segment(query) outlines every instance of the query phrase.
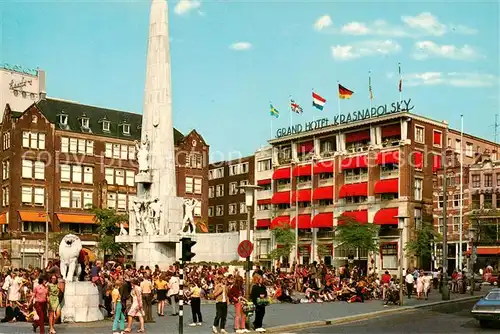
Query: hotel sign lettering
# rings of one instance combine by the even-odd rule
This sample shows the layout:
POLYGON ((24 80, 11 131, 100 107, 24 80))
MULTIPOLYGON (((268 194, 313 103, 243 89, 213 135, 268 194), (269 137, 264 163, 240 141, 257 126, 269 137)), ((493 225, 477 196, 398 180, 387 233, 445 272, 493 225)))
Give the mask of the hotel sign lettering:
POLYGON ((391 103, 360 110, 347 114, 335 115, 331 123, 326 117, 318 120, 306 122, 303 124, 294 125, 287 128, 279 128, 276 133, 276 138, 279 138, 291 135, 314 130, 326 127, 330 125, 341 125, 356 121, 360 121, 400 112, 408 112, 414 109, 414 107, 411 103, 411 99, 391 103))

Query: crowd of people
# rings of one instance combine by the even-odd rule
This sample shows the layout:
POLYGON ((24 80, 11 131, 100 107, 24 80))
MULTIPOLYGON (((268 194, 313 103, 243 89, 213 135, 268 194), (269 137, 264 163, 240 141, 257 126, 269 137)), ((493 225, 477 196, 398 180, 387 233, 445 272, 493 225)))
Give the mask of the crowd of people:
MULTIPOLYGON (((97 261, 88 265, 79 279, 90 281, 96 286, 101 297, 101 307, 104 314, 113 320, 112 329, 113 334, 132 332, 134 320, 138 322, 137 332, 144 332, 146 323, 153 321, 153 311, 159 318, 166 316, 176 317, 179 313, 179 295, 191 307, 191 327, 201 326, 204 320, 202 306, 204 300, 212 300, 215 304, 216 313, 212 328, 213 333, 226 333, 228 308, 233 307, 235 316, 233 327, 236 333, 246 333, 251 328, 264 333, 263 322, 266 306, 272 303, 320 303, 340 301, 352 303, 375 299, 385 300, 385 304, 399 302, 399 281, 388 272, 378 275, 371 267, 366 274, 360 268, 343 266, 338 268, 327 267, 323 262, 296 266, 289 271, 262 269, 258 266, 254 270, 250 290, 247 295, 244 273, 239 269, 222 266, 190 265, 184 268, 184 287, 181 291, 178 263, 167 268, 123 266, 114 262, 104 263, 97 261), (249 318, 253 316, 253 323, 249 318)), ((57 263, 50 262, 46 268, 13 269, 0 277, 2 286, 1 305, 6 308, 5 317, 1 322, 32 321, 34 331, 38 330, 43 334, 47 323, 51 334, 55 334, 64 301, 65 282, 61 278, 57 263)), ((415 293, 418 298, 426 298, 431 288, 438 289, 441 281, 441 270, 425 273, 421 270, 407 270, 404 280, 405 293, 409 299, 415 293)))

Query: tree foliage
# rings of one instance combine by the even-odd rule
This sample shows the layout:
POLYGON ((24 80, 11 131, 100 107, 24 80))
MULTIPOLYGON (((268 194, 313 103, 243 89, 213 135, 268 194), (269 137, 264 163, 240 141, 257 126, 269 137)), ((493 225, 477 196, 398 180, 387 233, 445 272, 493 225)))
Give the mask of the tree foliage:
POLYGON ((53 233, 49 233, 49 251, 54 252, 52 253, 57 254, 59 251, 59 246, 62 240, 67 233, 65 232, 51 232, 53 233))
POLYGON ((416 237, 413 239, 406 242, 404 250, 408 255, 415 256, 419 258, 426 257, 430 257, 432 254, 432 243, 441 240, 442 236, 435 230, 431 222, 426 221, 422 222, 422 226, 416 230, 416 237))
POLYGON ((295 243, 295 234, 293 230, 288 225, 282 227, 276 228, 272 230, 273 237, 276 242, 280 247, 272 250, 269 256, 273 259, 278 259, 281 257, 288 257, 295 243))
POLYGON ((95 215, 95 219, 98 224, 98 233, 99 237, 98 244, 98 248, 103 252, 105 257, 115 258, 123 256, 127 251, 128 247, 127 244, 115 242, 115 236, 119 235, 120 229, 120 223, 128 222, 128 215, 124 214, 118 214, 115 210, 111 209, 94 208, 90 211, 95 215))
POLYGON ((344 217, 342 224, 337 226, 335 237, 338 243, 350 251, 354 251, 357 249, 364 249, 368 251, 378 251, 378 245, 375 239, 378 235, 379 226, 372 224, 361 224, 358 222, 344 217))

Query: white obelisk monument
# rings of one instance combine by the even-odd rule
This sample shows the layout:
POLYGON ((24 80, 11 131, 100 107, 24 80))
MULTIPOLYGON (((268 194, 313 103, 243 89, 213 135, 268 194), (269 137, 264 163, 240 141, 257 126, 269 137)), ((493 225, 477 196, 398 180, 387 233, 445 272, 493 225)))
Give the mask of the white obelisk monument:
POLYGON ((169 265, 176 261, 176 243, 179 239, 178 231, 181 230, 183 217, 183 199, 176 196, 175 152, 173 135, 171 73, 168 24, 168 8, 166 0, 153 0, 151 5, 144 99, 144 103, 141 136, 141 143, 136 143, 137 157, 139 165, 139 172, 136 176, 137 190, 137 196, 130 204, 129 236, 123 233, 115 238, 117 242, 128 242, 134 244, 134 259, 137 265, 169 265))

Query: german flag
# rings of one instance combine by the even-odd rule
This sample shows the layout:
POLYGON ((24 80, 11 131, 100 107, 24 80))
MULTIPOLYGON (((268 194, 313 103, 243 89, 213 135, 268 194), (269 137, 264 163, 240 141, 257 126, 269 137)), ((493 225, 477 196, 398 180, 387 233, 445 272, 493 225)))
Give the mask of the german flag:
POLYGON ((340 84, 338 84, 339 96, 340 99, 350 99, 354 92, 346 88, 340 84))

